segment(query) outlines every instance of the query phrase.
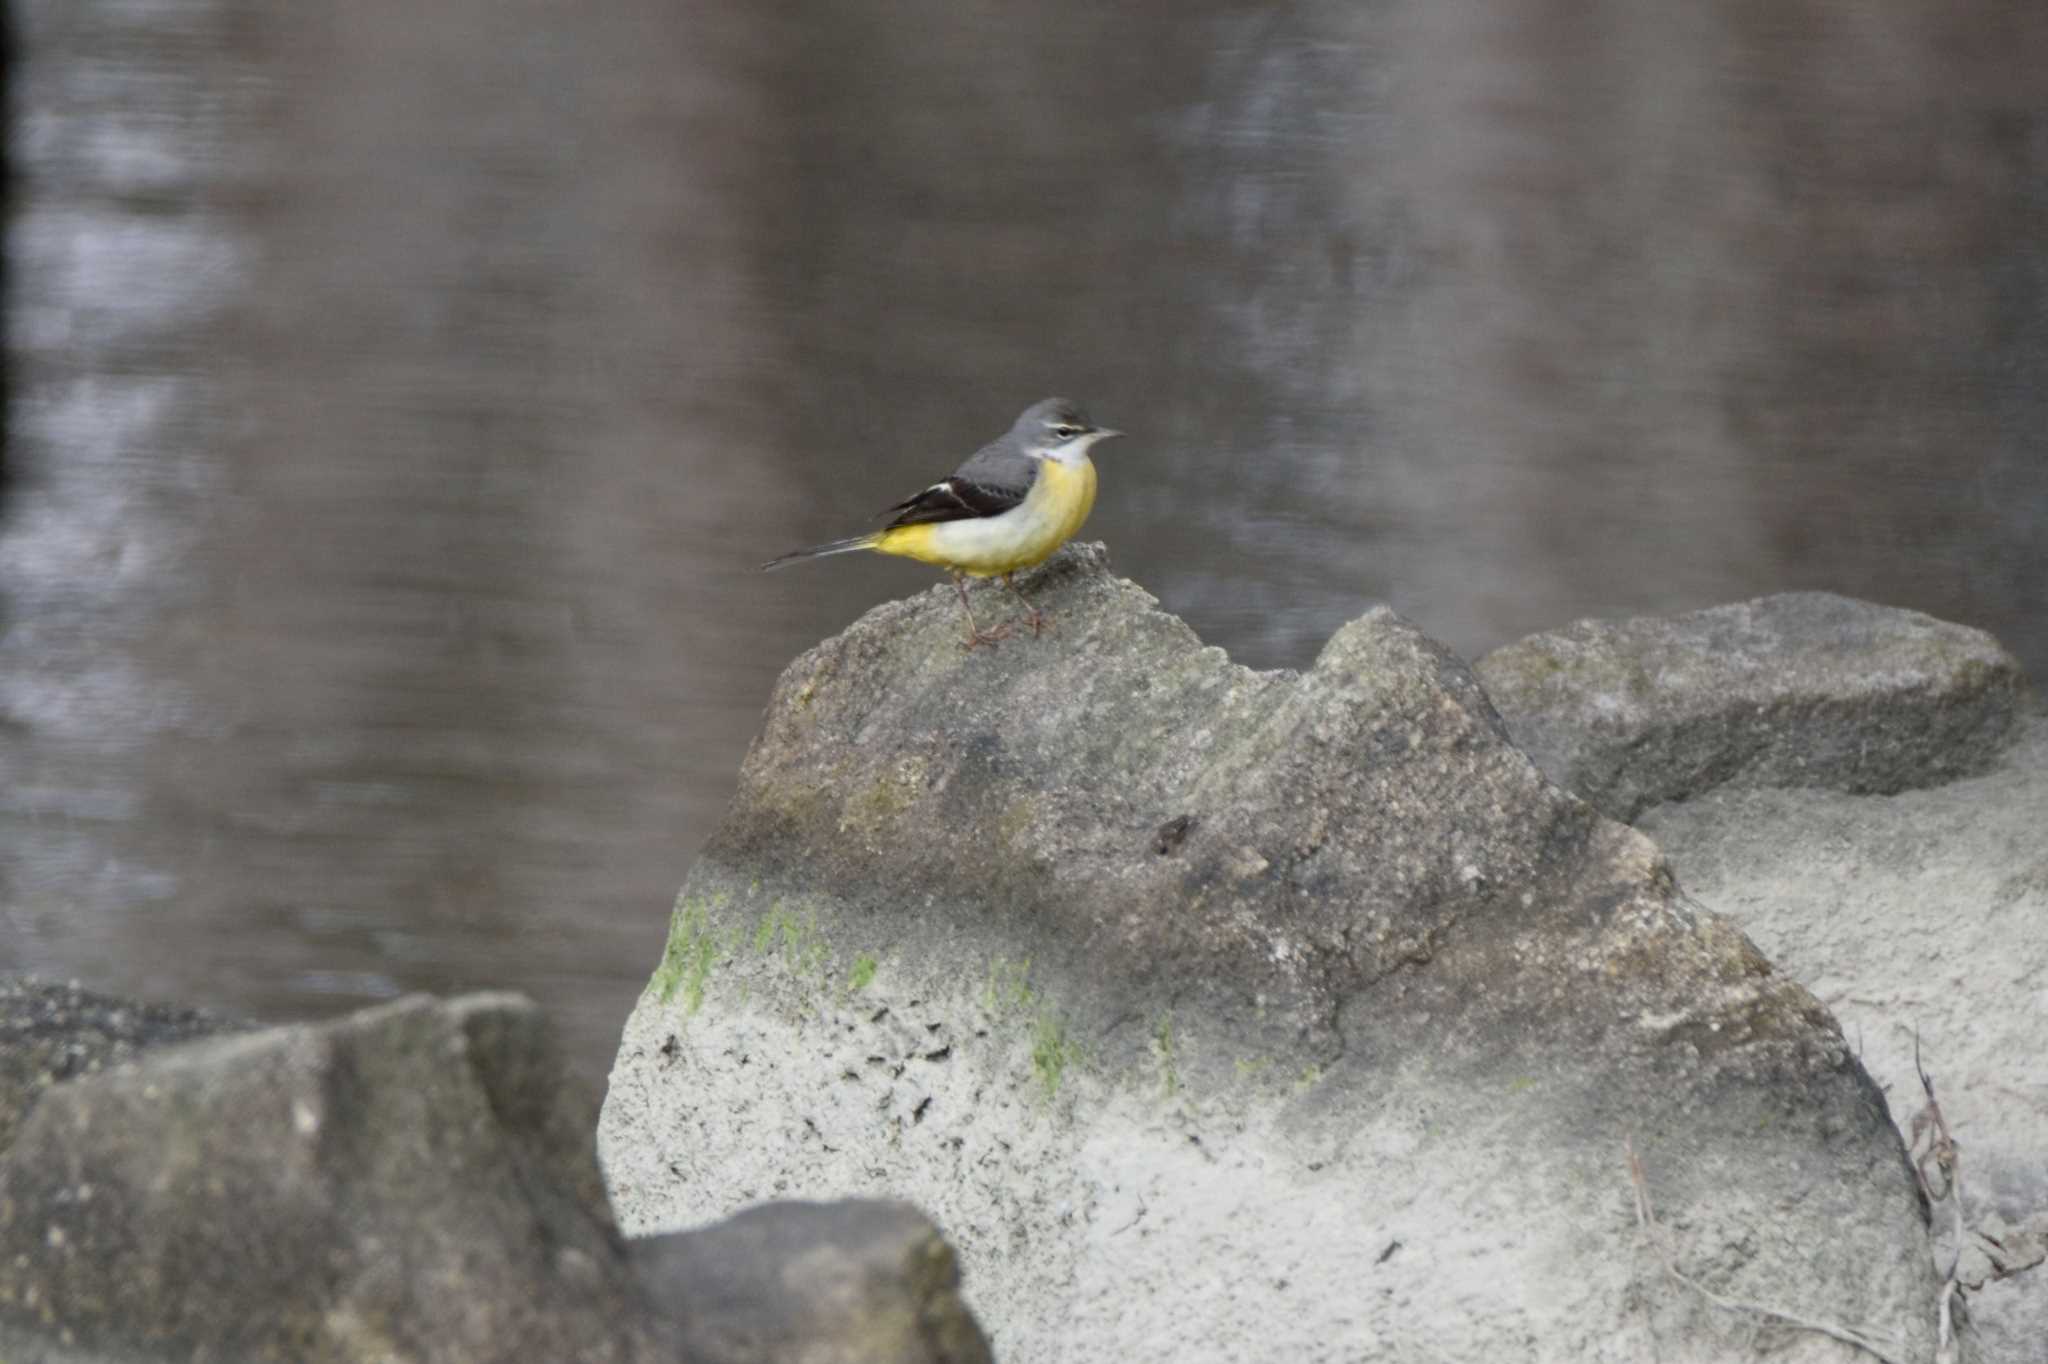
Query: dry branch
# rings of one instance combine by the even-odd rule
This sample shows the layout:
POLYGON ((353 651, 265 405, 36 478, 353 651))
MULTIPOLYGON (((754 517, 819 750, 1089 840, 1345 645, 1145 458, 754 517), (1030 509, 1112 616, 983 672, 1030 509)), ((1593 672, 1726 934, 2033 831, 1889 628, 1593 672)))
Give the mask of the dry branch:
POLYGON ((1915 1069, 1927 1100, 1914 1116, 1909 1127, 1909 1152, 1917 1152, 1924 1136, 1928 1150, 1915 1156, 1914 1169, 1930 1207, 1945 1197, 1949 1200, 1954 1246, 1937 1301, 1937 1337, 1936 1364, 1954 1364, 1957 1357, 1954 1306, 1959 1289, 1958 1274, 1968 1242, 1963 1215, 1958 1149, 1935 1095, 1934 1085, 1921 1062, 1918 1032, 1914 1034, 1915 1069), (1926 1167, 1931 1160, 1942 1180, 1942 1193, 1936 1196, 1926 1167))

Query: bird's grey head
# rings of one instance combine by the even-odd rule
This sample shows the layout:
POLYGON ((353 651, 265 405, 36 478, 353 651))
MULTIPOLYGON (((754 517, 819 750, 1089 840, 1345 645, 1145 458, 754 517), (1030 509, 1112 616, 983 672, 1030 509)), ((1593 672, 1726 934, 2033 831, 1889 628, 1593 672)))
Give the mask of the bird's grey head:
POLYGON ((1074 402, 1060 398, 1047 398, 1027 408, 1013 425, 1010 435, 1026 453, 1034 458, 1048 458, 1071 464, 1084 459, 1089 448, 1097 442, 1120 435, 1117 430, 1096 426, 1074 402))

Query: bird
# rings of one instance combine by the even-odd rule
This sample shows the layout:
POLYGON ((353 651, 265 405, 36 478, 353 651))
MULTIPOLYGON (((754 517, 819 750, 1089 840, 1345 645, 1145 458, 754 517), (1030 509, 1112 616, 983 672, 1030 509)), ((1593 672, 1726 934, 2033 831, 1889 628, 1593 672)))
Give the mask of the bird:
POLYGON ((1013 574, 1043 562, 1082 527, 1094 504, 1098 476, 1088 453, 1094 445, 1123 433, 1094 424, 1075 403, 1055 396, 1028 406, 1003 436, 983 447, 952 474, 882 512, 891 519, 877 531, 793 551, 760 565, 764 571, 801 561, 857 551, 870 551, 910 558, 943 568, 952 576, 967 623, 966 649, 994 644, 1011 634, 1010 624, 985 632, 977 624, 968 599, 967 578, 997 577, 1028 611, 1034 637, 1042 632, 1049 618, 1016 587, 1013 574))

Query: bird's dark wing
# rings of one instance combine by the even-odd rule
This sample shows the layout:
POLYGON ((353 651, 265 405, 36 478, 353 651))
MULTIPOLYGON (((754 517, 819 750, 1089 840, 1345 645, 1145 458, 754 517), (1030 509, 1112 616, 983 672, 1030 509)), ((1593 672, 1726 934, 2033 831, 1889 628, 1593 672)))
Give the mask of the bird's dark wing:
POLYGON ((888 510, 884 515, 890 515, 889 528, 990 517, 1006 511, 1022 503, 1029 486, 1010 486, 973 480, 955 475, 932 485, 888 510))

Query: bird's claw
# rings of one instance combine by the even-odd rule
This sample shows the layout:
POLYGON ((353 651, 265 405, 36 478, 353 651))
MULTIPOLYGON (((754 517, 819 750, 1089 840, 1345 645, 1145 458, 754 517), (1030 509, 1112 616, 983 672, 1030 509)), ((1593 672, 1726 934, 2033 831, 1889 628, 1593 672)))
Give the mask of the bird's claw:
POLYGON ((1010 637, 1013 628, 1007 623, 988 630, 974 629, 970 631, 966 640, 963 644, 963 649, 970 652, 978 646, 985 645, 992 648, 1001 641, 1010 637))

